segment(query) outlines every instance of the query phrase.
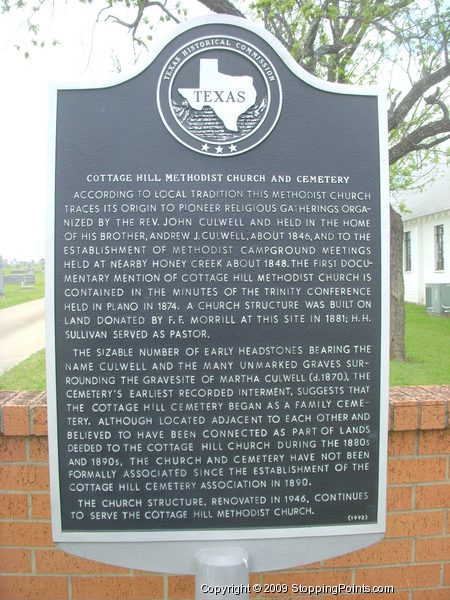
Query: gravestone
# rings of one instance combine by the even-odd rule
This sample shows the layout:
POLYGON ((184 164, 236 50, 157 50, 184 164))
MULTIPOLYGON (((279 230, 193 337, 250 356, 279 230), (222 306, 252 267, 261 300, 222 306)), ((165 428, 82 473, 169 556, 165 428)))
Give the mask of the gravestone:
POLYGON ((24 280, 24 275, 16 274, 5 275, 4 280, 5 284, 12 285, 22 285, 24 280))
POLYGON ((46 261, 49 286, 48 382, 53 534, 58 545, 69 552, 120 565, 170 572, 193 572, 193 554, 206 548, 241 546, 249 552, 253 571, 302 565, 368 545, 384 537, 385 515, 388 361, 388 207, 385 97, 377 90, 324 83, 303 71, 269 34, 238 18, 212 17, 181 25, 140 74, 113 87, 90 89, 64 88, 55 92, 55 177, 51 211, 54 246, 46 261))
POLYGON ((4 283, 3 264, 3 260, 1 256, 0 257, 0 296, 4 296, 4 283))

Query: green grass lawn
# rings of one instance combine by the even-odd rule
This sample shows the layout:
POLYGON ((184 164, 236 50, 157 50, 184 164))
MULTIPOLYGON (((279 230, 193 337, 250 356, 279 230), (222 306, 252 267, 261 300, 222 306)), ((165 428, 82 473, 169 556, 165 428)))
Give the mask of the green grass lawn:
MULTIPOLYGON (((5 294, 2 298, 0 295, 0 310, 6 308, 19 304, 44 297, 44 285, 45 281, 44 272, 35 273, 36 277, 36 284, 34 288, 22 288, 21 285, 4 284, 4 290, 5 294)), ((3 269, 4 276, 10 274, 11 268, 7 267, 3 269)))
MULTIPOLYGON (((450 384, 450 318, 441 318, 427 315, 424 307, 406 303, 406 331, 405 338, 407 361, 403 362, 391 361, 390 378, 390 386, 429 385, 450 384)), ((45 354, 43 350, 36 353, 0 377, 0 390, 45 390, 45 354)))
POLYGON ((43 349, 35 353, 25 360, 3 374, 0 378, 0 390, 6 390, 23 391, 27 390, 38 391, 45 391, 46 387, 45 360, 45 350, 43 349))
POLYGON ((390 370, 390 385, 406 386, 411 385, 437 385, 450 383, 450 318, 432 316, 427 314, 424 307, 406 303, 405 345, 407 360, 406 362, 391 361, 390 370))

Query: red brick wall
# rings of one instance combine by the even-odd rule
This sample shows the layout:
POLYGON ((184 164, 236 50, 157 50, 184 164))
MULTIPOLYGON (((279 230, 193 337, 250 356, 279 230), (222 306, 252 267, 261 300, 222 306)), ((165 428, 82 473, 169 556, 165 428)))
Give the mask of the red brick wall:
MULTIPOLYGON (((339 597, 355 600, 393 598, 397 600, 450 600, 450 539, 449 420, 450 386, 391 388, 390 395, 387 534, 385 540, 364 550, 304 567, 283 572, 257 574, 251 577, 251 583, 278 583, 314 585, 394 586, 395 594, 375 594, 341 593, 339 597)), ((166 576, 110 566, 74 557, 56 549, 52 544, 50 518, 45 394, 30 392, 0 392, 0 600, 67 600, 144 600, 151 599, 182 600, 194 597, 194 580, 187 576, 166 576)), ((330 600, 337 596, 329 593, 308 596, 324 600, 330 600)), ((285 597, 306 597, 290 591, 285 597)))

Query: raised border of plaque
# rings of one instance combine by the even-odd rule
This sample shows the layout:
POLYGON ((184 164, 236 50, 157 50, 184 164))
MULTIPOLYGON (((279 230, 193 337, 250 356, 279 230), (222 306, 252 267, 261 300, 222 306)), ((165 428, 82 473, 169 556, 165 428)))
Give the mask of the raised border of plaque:
MULTIPOLYGON (((50 108, 49 191, 47 222, 46 292, 47 354, 47 390, 53 538, 60 548, 74 554, 118 565, 157 571, 185 573, 193 573, 192 557, 197 551, 209 547, 243 545, 251 556, 250 568, 255 571, 271 570, 310 563, 358 549, 381 540, 385 531, 389 362, 388 357, 389 331, 389 221, 388 198, 389 181, 387 155, 386 99, 383 91, 372 87, 359 87, 325 82, 311 75, 299 67, 289 54, 271 34, 245 20, 233 17, 201 17, 178 26, 168 38, 156 49, 144 70, 156 59, 167 44, 181 34, 202 25, 232 25, 249 31, 266 41, 295 76, 314 88, 335 94, 362 95, 377 98, 380 163, 381 230, 382 234, 381 261, 383 268, 381 284, 380 416, 378 470, 378 514, 376 523, 329 526, 236 529, 224 530, 217 529, 150 531, 63 531, 61 524, 61 505, 58 456, 58 430, 55 356, 55 246, 55 208, 54 201, 57 89, 93 89, 70 85, 60 86, 52 91, 50 108)), ((279 116, 275 115, 271 126, 262 139, 270 134, 279 116)), ((132 79, 128 77, 106 88, 111 87, 132 79)), ((205 154, 209 153, 200 146, 196 151, 205 154)), ((187 147, 190 142, 179 140, 187 147)), ((240 156, 245 161, 245 153, 240 156)), ((256 143, 242 152, 254 147, 256 143)))

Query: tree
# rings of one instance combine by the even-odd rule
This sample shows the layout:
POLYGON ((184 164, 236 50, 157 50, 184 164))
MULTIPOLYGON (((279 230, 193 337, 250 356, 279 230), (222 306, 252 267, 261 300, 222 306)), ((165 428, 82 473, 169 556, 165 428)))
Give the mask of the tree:
MULTIPOLYGON (((450 32, 450 9, 440 0, 254 0, 243 9, 238 0, 198 0, 205 8, 216 13, 259 19, 287 49, 298 63, 310 73, 332 82, 360 84, 387 84, 390 103, 388 118, 391 189, 408 188, 423 164, 438 159, 440 150, 450 138, 450 120, 448 107, 450 68, 448 41, 450 32)), ((135 45, 146 46, 155 23, 155 9, 160 9, 159 19, 179 21, 187 16, 181 1, 171 8, 166 0, 110 0, 99 15, 129 29, 135 45), (115 15, 115 10, 126 5, 132 14, 128 21, 115 15)), ((391 357, 404 360, 404 325, 402 259, 402 224, 400 216, 391 207, 391 357)), ((31 9, 30 28, 36 38, 38 31, 33 18, 46 0, 41 0, 35 9, 27 5, 27 0, 21 0, 20 5, 31 9)), ((10 0, 2 0, 3 11, 11 9, 10 0)))
MULTIPOLYGON (((391 79, 389 89, 390 104, 388 116, 389 144, 389 158, 392 188, 407 187, 422 163, 437 157, 436 149, 450 138, 450 121, 448 107, 450 65, 448 51, 450 27, 450 10, 444 9, 440 0, 425 4, 411 0, 269 0, 256 0, 252 7, 257 15, 304 69, 317 76, 337 83, 374 83, 388 74, 392 77, 404 74, 406 87, 404 91, 397 90, 391 79)), ((401 217, 391 208, 391 357, 403 360, 405 356, 404 343, 404 292, 402 272, 402 245, 403 233, 401 217)), ((218 1, 210 0, 204 4, 216 6, 216 11, 240 15, 227 0, 218 1)))

